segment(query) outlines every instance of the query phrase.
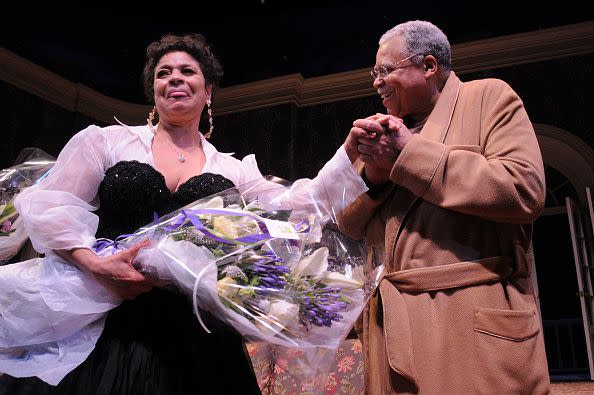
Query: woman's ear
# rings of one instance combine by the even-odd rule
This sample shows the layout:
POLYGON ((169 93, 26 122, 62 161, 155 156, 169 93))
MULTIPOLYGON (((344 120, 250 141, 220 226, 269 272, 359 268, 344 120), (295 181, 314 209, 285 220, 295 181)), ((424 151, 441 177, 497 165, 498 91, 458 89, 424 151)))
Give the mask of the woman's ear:
POLYGON ((207 100, 211 100, 212 92, 212 88, 213 88, 212 84, 210 84, 205 87, 206 92, 206 96, 207 100))

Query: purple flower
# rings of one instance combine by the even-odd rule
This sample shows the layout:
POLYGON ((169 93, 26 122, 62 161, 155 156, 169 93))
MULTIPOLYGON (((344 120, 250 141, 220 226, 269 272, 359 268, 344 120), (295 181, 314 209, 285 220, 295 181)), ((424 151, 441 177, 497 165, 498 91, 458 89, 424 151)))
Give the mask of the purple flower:
POLYGON ((10 231, 12 224, 10 220, 5 220, 0 226, 0 232, 7 233, 10 231))
POLYGON ((246 269, 247 273, 251 271, 253 275, 259 276, 260 280, 259 287, 265 288, 280 289, 284 288, 286 284, 286 280, 284 276, 289 270, 286 266, 279 265, 274 262, 256 262, 248 269, 246 269))
POLYGON ((323 326, 330 327, 333 321, 339 321, 343 318, 338 312, 347 308, 347 303, 344 302, 340 293, 340 288, 325 286, 315 284, 303 290, 297 300, 300 307, 300 312, 306 324, 309 323, 318 326, 323 326))
POLYGON ((273 252, 267 251, 250 256, 246 263, 242 268, 245 274, 251 278, 256 276, 259 280, 256 292, 262 294, 267 294, 271 292, 275 292, 286 287, 286 280, 285 275, 290 272, 289 268, 281 264, 283 260, 273 252))

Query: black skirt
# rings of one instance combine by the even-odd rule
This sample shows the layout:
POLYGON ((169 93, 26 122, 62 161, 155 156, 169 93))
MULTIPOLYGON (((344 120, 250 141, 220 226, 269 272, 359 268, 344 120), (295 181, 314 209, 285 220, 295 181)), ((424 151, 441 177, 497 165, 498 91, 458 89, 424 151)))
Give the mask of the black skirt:
POLYGON ((0 379, 0 395, 25 394, 174 394, 261 394, 242 337, 233 329, 206 313, 200 314, 211 333, 206 333, 193 313, 192 306, 187 297, 178 292, 165 289, 155 289, 130 301, 126 301, 108 313, 105 328, 94 350, 84 362, 69 374, 56 386, 49 385, 37 378, 15 378, 4 375, 0 379))

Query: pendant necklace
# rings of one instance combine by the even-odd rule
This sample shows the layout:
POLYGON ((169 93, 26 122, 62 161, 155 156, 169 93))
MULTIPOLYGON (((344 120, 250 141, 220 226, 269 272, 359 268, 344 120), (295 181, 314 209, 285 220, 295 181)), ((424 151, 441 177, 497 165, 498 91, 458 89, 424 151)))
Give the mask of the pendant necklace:
POLYGON ((185 156, 180 152, 174 148, 172 144, 164 137, 162 137, 162 138, 170 148, 174 151, 178 152, 178 160, 180 163, 184 163, 186 160, 185 156))

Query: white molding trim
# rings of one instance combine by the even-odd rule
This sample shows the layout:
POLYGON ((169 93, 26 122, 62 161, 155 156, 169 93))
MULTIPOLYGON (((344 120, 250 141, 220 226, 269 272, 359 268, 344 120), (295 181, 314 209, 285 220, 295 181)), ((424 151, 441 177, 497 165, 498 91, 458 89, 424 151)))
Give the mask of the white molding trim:
POLYGON ((215 90, 213 97, 213 110, 218 115, 248 110, 256 108, 273 106, 288 103, 299 103, 301 92, 305 81, 301 74, 292 74, 289 75, 232 86, 215 90))
POLYGON ((586 187, 594 188, 594 150, 579 138, 568 131, 548 124, 533 124, 540 147, 544 163, 554 168, 563 174, 574 186, 579 198, 581 204, 587 204, 586 187))
POLYGON ((452 58, 453 68, 458 74, 462 74, 523 64, 539 62, 572 56, 588 54, 594 52, 594 21, 535 31, 458 44, 452 46, 452 58))
MULTIPOLYGON (((462 74, 523 64, 594 53, 594 20, 582 23, 452 45, 452 60, 454 69, 458 74, 462 74)), ((375 95, 367 68, 352 71, 305 79, 298 73, 219 89, 213 96, 213 106, 216 114, 221 115, 287 103, 303 106, 346 100, 375 95)), ((71 111, 76 111, 105 122, 112 122, 115 115, 123 122, 135 123, 144 122, 151 106, 126 102, 105 96, 81 84, 71 82, 0 47, 0 78, 8 83, 71 111)))

